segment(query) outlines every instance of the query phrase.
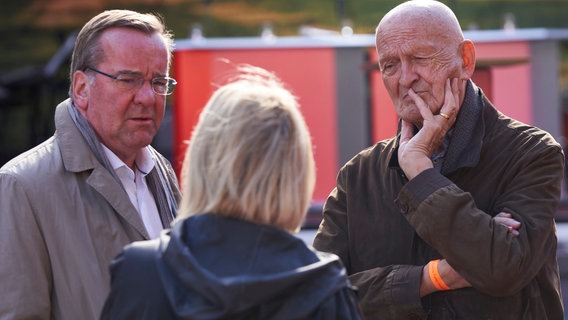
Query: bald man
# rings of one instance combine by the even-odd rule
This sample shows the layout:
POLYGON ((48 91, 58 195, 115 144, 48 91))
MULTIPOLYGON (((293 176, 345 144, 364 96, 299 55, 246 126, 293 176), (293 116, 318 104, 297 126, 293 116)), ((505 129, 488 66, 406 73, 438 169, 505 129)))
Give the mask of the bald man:
POLYGON ((361 306, 366 317, 372 319, 564 319, 556 251, 557 242, 554 216, 560 197, 564 159, 562 148, 549 133, 510 118, 498 111, 471 79, 475 68, 475 46, 464 37, 457 18, 449 8, 440 2, 418 0, 402 3, 384 16, 376 30, 376 46, 381 74, 400 121, 397 135, 362 151, 341 168, 335 185, 324 207, 323 220, 314 241, 314 248, 339 255, 347 268, 351 282, 357 287, 361 306))

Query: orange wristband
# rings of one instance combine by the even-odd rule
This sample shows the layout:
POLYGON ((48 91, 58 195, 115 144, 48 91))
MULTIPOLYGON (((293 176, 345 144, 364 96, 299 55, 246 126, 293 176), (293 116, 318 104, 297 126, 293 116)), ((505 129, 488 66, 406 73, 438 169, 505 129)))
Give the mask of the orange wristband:
POLYGON ((444 282, 439 273, 438 269, 438 265, 440 261, 440 259, 436 259, 438 260, 433 260, 430 262, 429 269, 429 273, 430 279, 433 284, 436 288, 436 289, 440 291, 451 290, 451 288, 444 282))

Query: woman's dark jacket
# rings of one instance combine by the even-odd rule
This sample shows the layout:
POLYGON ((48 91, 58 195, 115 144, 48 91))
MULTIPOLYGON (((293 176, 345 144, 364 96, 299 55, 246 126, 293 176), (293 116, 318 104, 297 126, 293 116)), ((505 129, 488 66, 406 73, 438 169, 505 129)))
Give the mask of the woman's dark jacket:
POLYGON ((302 240, 282 230, 210 214, 192 216, 176 224, 171 231, 163 233, 159 239, 132 243, 111 264, 112 288, 100 319, 326 319, 360 319, 359 309, 342 264, 336 255, 317 252, 307 247, 302 240))

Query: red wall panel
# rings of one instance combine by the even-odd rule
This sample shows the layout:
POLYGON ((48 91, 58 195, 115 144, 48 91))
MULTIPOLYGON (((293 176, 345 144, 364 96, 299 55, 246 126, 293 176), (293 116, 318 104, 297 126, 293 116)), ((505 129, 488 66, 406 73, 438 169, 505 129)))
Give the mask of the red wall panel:
POLYGON ((234 65, 244 63, 255 65, 275 72, 299 99, 301 110, 309 127, 313 140, 314 152, 317 168, 317 179, 314 200, 320 201, 325 199, 334 186, 338 168, 337 131, 336 74, 334 48, 300 48, 254 49, 202 50, 180 50, 175 52, 175 76, 179 83, 175 95, 174 120, 175 153, 176 157, 175 165, 178 172, 186 147, 184 142, 188 140, 201 110, 217 84, 223 83, 234 69, 234 65))

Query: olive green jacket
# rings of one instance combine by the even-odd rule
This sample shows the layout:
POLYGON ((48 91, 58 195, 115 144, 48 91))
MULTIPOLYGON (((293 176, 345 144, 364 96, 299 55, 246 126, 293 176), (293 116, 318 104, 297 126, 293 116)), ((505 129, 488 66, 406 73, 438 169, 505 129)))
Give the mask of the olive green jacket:
MULTIPOLYGON (((149 239, 140 216, 122 187, 98 161, 91 151, 69 115, 66 104, 71 102, 67 100, 56 107, 55 118, 56 133, 50 139, 10 161, 0 169, 0 319, 98 319, 110 287, 109 264, 125 245, 137 240, 149 239)), ((179 192, 174 172, 170 168, 168 179, 174 192, 179 192)), ((162 162, 166 160, 151 150, 162 162)))
POLYGON ((337 254, 343 261, 358 292, 364 314, 369 319, 548 319, 563 320, 563 311, 558 266, 556 257, 557 241, 554 217, 559 202, 564 163, 563 149, 547 132, 511 119, 497 111, 474 84, 470 82, 440 170, 429 169, 408 182, 399 166, 397 159, 397 137, 382 141, 356 155, 339 172, 336 187, 331 193, 324 207, 323 220, 314 242, 314 248, 337 254), (419 291, 422 269, 429 261, 442 257, 472 284, 472 288, 438 292, 420 299, 419 291), (502 211, 509 212, 522 224, 519 237, 512 237, 504 226, 495 224, 492 217, 502 211))

